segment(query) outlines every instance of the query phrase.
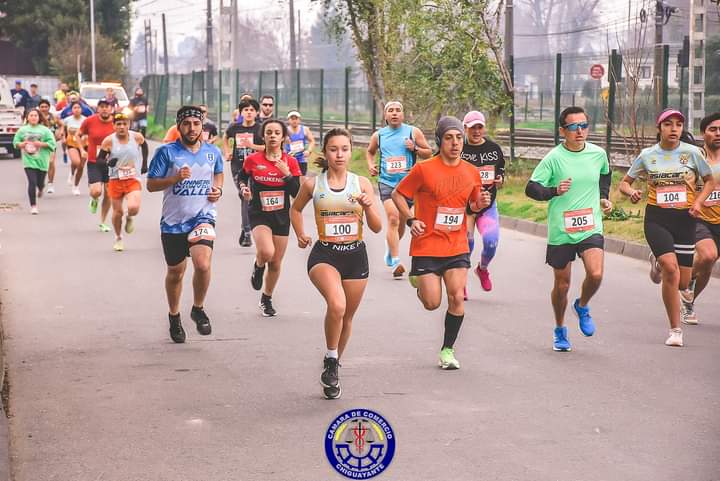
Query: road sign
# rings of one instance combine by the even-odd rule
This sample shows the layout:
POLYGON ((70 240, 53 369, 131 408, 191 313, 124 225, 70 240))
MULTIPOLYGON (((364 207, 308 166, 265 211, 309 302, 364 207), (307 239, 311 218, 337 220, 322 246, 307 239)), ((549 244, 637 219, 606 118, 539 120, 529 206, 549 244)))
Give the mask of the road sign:
POLYGON ((591 66, 590 72, 590 76, 594 79, 600 79, 604 76, 605 70, 602 64, 595 64, 591 66))

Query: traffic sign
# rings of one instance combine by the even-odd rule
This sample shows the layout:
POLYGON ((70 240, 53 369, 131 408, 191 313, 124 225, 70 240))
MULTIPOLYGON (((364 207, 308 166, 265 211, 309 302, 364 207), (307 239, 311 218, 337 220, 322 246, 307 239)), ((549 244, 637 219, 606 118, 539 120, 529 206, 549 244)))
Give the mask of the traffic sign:
POLYGON ((590 76, 594 79, 600 79, 604 76, 605 72, 603 65, 599 64, 595 64, 591 66, 590 72, 590 76))

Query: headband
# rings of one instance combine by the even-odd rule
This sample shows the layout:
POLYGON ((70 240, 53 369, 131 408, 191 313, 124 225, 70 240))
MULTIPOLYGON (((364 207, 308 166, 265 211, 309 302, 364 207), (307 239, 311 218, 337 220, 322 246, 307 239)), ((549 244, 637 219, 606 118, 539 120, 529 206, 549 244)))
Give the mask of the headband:
POLYGON ((185 119, 189 117, 194 117, 200 119, 201 122, 204 121, 204 115, 202 111, 198 107, 194 106, 183 106, 177 111, 176 118, 176 124, 178 125, 185 119))
POLYGON ((394 100, 387 103, 384 108, 384 112, 387 112, 388 108, 394 105, 397 106, 399 106, 402 110, 403 108, 402 102, 394 100))

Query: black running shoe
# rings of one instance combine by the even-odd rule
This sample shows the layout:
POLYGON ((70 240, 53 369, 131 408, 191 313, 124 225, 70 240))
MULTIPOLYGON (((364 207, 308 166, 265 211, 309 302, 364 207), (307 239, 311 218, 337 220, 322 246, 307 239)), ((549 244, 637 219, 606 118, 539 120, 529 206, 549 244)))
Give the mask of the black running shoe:
POLYGON ((241 231, 241 233, 239 237, 238 242, 240 246, 244 246, 243 245, 245 241, 245 237, 246 235, 245 231, 241 231))
POLYGON ((276 315, 276 311, 273 307, 271 298, 263 295, 260 301, 259 306, 264 317, 272 317, 276 315))
POLYGON ((324 362, 324 370, 321 376, 321 385, 326 388, 338 388, 339 386, 338 367, 339 363, 337 358, 325 357, 324 362))
POLYGON ((176 343, 184 343, 186 339, 186 335, 181 323, 180 315, 179 314, 176 316, 168 315, 170 326, 169 330, 171 339, 176 343))
POLYGON ((251 247, 252 245, 252 241, 251 234, 248 232, 242 231, 242 232, 239 239, 239 243, 241 247, 251 247))
POLYGON ((335 387, 323 387, 323 392, 326 399, 337 399, 341 397, 342 392, 340 384, 338 383, 339 384, 335 387))
POLYGON ((251 279, 251 283, 253 288, 257 291, 261 290, 262 287, 264 274, 265 270, 265 266, 259 267, 254 261, 253 272, 251 279))
POLYGON ((210 321, 207 315, 203 309, 193 306, 190 314, 193 321, 195 321, 198 333, 202 335, 210 335, 212 331, 210 321))

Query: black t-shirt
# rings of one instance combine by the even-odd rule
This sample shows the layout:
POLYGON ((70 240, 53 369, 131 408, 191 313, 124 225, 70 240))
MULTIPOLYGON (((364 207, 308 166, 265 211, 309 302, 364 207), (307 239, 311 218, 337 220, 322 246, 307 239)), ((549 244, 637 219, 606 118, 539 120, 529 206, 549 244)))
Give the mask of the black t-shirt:
POLYGON ((480 172, 484 188, 491 193, 492 202, 495 202, 497 190, 494 181, 497 176, 505 177, 505 163, 503 153, 501 147, 491 140, 485 139, 482 145, 471 145, 466 142, 463 147, 461 158, 466 161, 477 167, 480 172))
POLYGON ((203 131, 209 133, 207 134, 211 137, 217 137, 218 133, 218 130, 216 124, 212 121, 208 119, 207 118, 203 125, 203 131))
POLYGON ((260 126, 257 122, 252 126, 248 127, 238 123, 233 123, 227 128, 226 133, 229 140, 233 141, 233 151, 232 160, 233 164, 242 164, 246 157, 255 152, 255 150, 246 146, 248 141, 252 138, 251 143, 257 145, 262 145, 263 141, 260 130, 260 126))
POLYGON ((142 97, 133 97, 129 102, 129 106, 133 111, 133 116, 134 120, 144 120, 147 116, 147 111, 148 101, 143 95, 142 97), (141 108, 134 108, 139 106, 141 108))

